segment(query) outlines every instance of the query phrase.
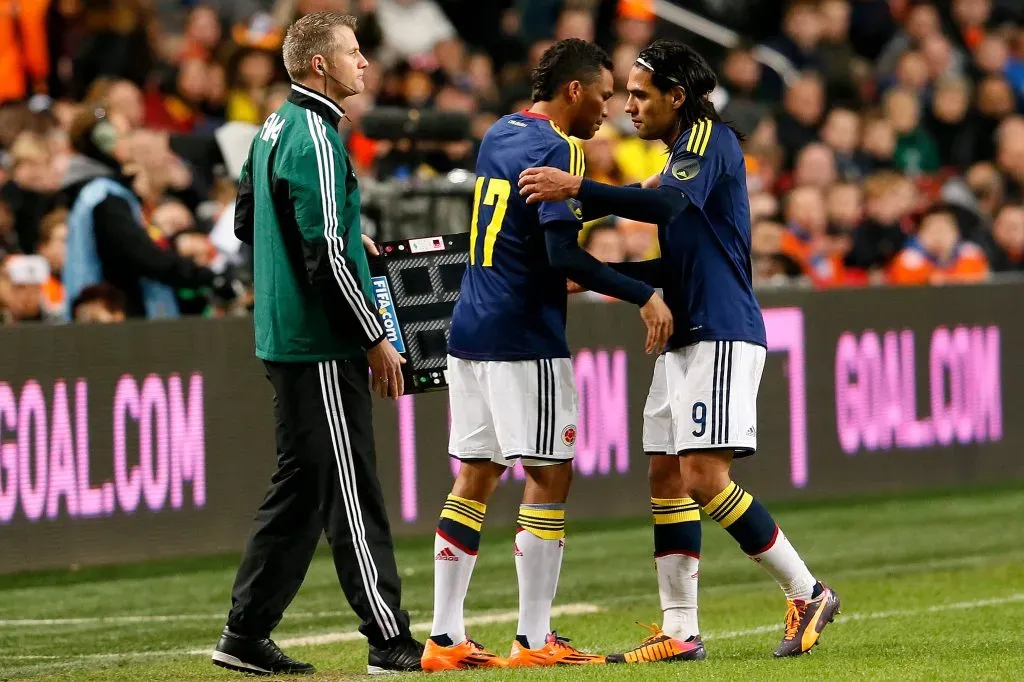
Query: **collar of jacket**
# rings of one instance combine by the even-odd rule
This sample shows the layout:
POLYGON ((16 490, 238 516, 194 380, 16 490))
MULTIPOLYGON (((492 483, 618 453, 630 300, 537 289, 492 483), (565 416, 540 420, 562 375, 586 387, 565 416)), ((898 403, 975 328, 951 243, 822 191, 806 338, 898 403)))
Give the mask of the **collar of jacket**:
POLYGON ((288 98, 289 102, 318 114, 331 124, 336 130, 345 112, 340 106, 328 97, 301 84, 292 82, 291 91, 288 98))

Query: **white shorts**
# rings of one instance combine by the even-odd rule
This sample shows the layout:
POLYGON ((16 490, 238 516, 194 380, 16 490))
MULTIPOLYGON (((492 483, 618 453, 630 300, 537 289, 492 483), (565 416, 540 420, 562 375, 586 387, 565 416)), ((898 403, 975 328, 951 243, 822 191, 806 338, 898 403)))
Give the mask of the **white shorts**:
POLYGON ((471 361, 448 356, 447 363, 451 420, 449 454, 461 460, 474 461, 490 460, 509 467, 521 458, 525 466, 543 466, 571 461, 574 457, 576 437, 577 397, 571 358, 517 361, 471 361))
POLYGON ((726 449, 735 450, 738 457, 753 454, 756 449, 756 399, 766 355, 765 348, 752 343, 735 341, 702 341, 695 344, 668 352, 658 358, 644 410, 643 443, 644 452, 658 454, 679 454, 695 450, 726 449))

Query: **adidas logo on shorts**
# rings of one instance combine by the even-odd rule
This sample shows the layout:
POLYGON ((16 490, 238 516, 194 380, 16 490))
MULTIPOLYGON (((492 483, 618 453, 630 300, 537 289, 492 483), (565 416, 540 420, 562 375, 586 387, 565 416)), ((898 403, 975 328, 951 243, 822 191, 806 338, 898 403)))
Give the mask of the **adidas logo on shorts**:
POLYGON ((514 542, 514 556, 523 556, 523 555, 522 551, 518 548, 518 544, 514 542))
POLYGON ((746 432, 747 437, 752 437, 756 436, 756 429, 754 426, 750 426, 746 432))
POLYGON ((458 556, 453 553, 450 548, 446 547, 439 552, 435 556, 435 561, 457 561, 459 560, 458 556))

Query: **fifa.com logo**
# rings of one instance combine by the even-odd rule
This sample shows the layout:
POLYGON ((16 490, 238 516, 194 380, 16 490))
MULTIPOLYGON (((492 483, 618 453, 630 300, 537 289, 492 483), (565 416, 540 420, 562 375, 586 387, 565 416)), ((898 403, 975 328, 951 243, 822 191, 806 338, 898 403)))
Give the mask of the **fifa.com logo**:
POLYGON ((372 282, 376 305, 383 322, 387 339, 400 354, 405 352, 404 343, 394 313, 394 304, 386 277, 373 277, 372 282))

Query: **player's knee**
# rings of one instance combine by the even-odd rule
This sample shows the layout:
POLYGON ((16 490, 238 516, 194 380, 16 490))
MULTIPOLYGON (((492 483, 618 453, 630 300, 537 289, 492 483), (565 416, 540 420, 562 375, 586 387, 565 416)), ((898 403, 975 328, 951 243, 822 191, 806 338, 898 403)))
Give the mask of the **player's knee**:
POLYGON ((452 493, 460 497, 480 502, 486 503, 498 484, 500 478, 506 468, 491 461, 481 462, 472 462, 464 461, 461 465, 453 487, 452 493))
POLYGON ((648 474, 651 496, 657 498, 679 498, 687 495, 682 474, 680 457, 672 455, 650 455, 649 460, 649 470, 648 474))
POLYGON ((701 505, 706 505, 729 484, 730 478, 729 460, 716 453, 691 453, 682 458, 682 474, 689 496, 701 505))
POLYGON ((552 503, 564 503, 567 499, 574 473, 572 462, 566 462, 562 464, 538 466, 524 466, 526 477, 523 502, 531 504, 552 503))

